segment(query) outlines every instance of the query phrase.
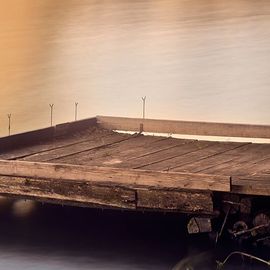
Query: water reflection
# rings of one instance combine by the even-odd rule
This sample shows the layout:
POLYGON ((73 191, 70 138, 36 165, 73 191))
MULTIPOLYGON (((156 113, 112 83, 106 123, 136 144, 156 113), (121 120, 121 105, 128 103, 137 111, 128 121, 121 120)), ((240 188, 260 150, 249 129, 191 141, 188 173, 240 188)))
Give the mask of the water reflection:
POLYGON ((24 216, 17 214, 20 207, 16 206, 16 212, 12 211, 12 207, 1 213, 0 234, 1 239, 0 248, 0 269, 16 269, 20 268, 31 269, 100 269, 104 270, 115 269, 170 269, 172 265, 185 251, 185 237, 181 226, 183 220, 175 215, 147 214, 127 212, 123 213, 115 211, 86 209, 37 204, 34 212, 26 214, 23 208, 24 216))
MULTIPOLYGON (((149 270, 153 269, 162 270, 168 269, 179 270, 206 270, 216 269, 216 259, 223 261, 232 250, 241 250, 240 247, 222 240, 222 244, 214 248, 213 243, 209 241, 207 234, 195 235, 187 237, 185 226, 185 216, 176 214, 150 213, 89 209, 36 203, 29 201, 16 201, 0 198, 0 269, 16 269, 20 268, 29 269, 55 270, 72 269, 100 269, 105 270, 116 269, 149 270)), ((240 256, 231 259, 226 265, 225 269, 251 269, 262 270, 267 269, 264 265, 254 261, 246 260, 244 264, 240 256)), ((250 249, 246 251, 262 258, 269 258, 269 250, 256 248, 255 250, 250 249)))
POLYGON ((74 119, 74 102, 79 101, 79 118, 87 117, 98 114, 107 114, 127 116, 140 116, 140 97, 146 95, 148 99, 147 116, 154 118, 219 121, 224 122, 269 123, 269 84, 270 54, 269 50, 270 24, 270 5, 268 0, 254 1, 245 0, 237 1, 183 1, 169 0, 127 1, 87 1, 64 0, 56 1, 13 0, 1 3, 0 14, 0 103, 0 135, 6 134, 6 113, 13 113, 13 132, 21 131, 50 125, 48 103, 55 103, 55 123, 74 119))

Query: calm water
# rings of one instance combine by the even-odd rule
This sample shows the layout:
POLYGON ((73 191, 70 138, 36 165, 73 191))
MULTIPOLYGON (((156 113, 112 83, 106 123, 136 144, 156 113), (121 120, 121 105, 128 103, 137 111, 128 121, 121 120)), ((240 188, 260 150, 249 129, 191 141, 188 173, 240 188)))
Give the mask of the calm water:
POLYGON ((0 228, 0 269, 7 270, 23 269, 44 270, 90 270, 130 270, 160 270, 171 269, 174 263, 187 253, 187 246, 183 231, 181 218, 175 215, 167 215, 118 212, 106 210, 99 210, 42 205, 38 205, 36 210, 27 216, 18 217, 18 212, 11 208, 4 211, 0 214, 1 219, 0 228))
MULTIPOLYGON (((184 258, 191 257, 187 262, 195 268, 180 268, 175 270, 216 270, 214 261, 207 259, 213 257, 222 261, 234 249, 239 249, 235 246, 228 247, 222 240, 222 246, 213 250, 213 246, 209 241, 207 235, 187 237, 184 226, 185 217, 175 214, 127 212, 67 207, 37 204, 25 204, 21 201, 5 205, 1 203, 0 212, 0 269, 7 270, 23 269, 28 270, 110 270, 171 270, 176 263, 184 258), (206 256, 197 255, 207 251, 206 256), (28 208, 28 213, 23 209, 28 208)), ((226 264, 225 270, 264 270, 269 269, 262 264, 256 263, 250 264, 250 260, 243 266, 240 258, 235 257, 226 264)), ((257 256, 269 259, 269 250, 248 250, 257 256)))
MULTIPOLYGON (((79 102, 79 119, 100 114, 139 117, 141 113, 141 96, 147 96, 147 117, 156 118, 270 124, 270 0, 146 0, 142 1, 116 0, 99 1, 85 0, 0 0, 0 136, 7 135, 7 114, 12 113, 12 133, 48 126, 50 122, 49 103, 55 103, 54 123, 74 120, 74 102, 79 102)), ((39 206, 39 212, 29 218, 15 218, 10 209, 0 217, 0 269, 147 269, 169 269, 180 258, 186 254, 189 246, 181 232, 181 223, 178 217, 173 216, 112 213, 105 213, 84 209, 39 206)))
POLYGON ((270 94, 270 2, 266 0, 201 0, 147 0, 143 1, 113 0, 101 1, 79 0, 2 0, 0 6, 0 135, 7 135, 7 114, 12 113, 12 133, 50 125, 49 103, 55 103, 54 123, 72 120, 74 116, 74 102, 79 102, 79 117, 83 118, 99 114, 141 117, 141 96, 147 96, 147 117, 157 118, 270 124, 269 112, 270 94))

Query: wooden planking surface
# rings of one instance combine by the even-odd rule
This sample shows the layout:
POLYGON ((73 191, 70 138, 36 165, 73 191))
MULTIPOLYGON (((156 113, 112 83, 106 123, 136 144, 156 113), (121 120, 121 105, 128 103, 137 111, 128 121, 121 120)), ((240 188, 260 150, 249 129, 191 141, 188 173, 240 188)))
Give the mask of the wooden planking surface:
POLYGON ((92 165, 103 166, 109 166, 125 168, 132 168, 129 163, 131 159, 137 156, 143 156, 143 159, 149 159, 145 156, 151 152, 151 157, 154 158, 154 156, 160 156, 159 152, 165 152, 168 156, 170 152, 175 152, 174 148, 180 146, 187 144, 192 141, 182 140, 170 139, 148 136, 140 136, 112 146, 111 148, 97 149, 94 151, 90 151, 82 155, 78 155, 74 160, 74 156, 72 159, 61 159, 61 163, 66 163, 83 165, 94 166, 92 165))
POLYGON ((32 161, 36 161, 41 162, 52 161, 60 160, 68 157, 69 158, 74 159, 74 156, 79 155, 81 156, 84 152, 87 152, 95 149, 99 149, 103 147, 109 147, 117 143, 130 139, 132 136, 128 134, 124 134, 108 133, 104 132, 99 134, 96 136, 91 136, 86 140, 82 142, 77 142, 76 144, 68 145, 64 147, 53 149, 39 153, 34 154, 21 159, 19 160, 32 161))
POLYGON ((54 127, 48 127, 50 128, 46 128, 28 132, 23 133, 0 138, 0 145, 1 153, 15 149, 16 149, 37 143, 46 141, 51 140, 53 139, 55 130, 54 127))
POLYGON ((174 134, 203 135, 208 136, 241 137, 254 138, 270 138, 270 126, 264 125, 233 124, 219 123, 203 122, 183 121, 163 120, 151 119, 129 118, 122 117, 100 116, 96 116, 98 125, 104 128, 114 130, 135 131, 139 132, 141 124, 143 124, 143 130, 146 132, 169 133, 174 134))
POLYGON ((203 159, 195 160, 192 162, 185 164, 182 165, 171 170, 174 171, 186 172, 195 173, 199 173, 202 171, 212 168, 213 166, 217 166, 230 161, 232 160, 232 157, 229 155, 219 154, 221 155, 216 155, 208 157, 203 159))
POLYGON ((174 190, 188 189, 201 190, 226 191, 230 191, 230 178, 226 176, 222 176, 198 174, 185 174, 173 172, 168 173, 155 171, 122 169, 118 168, 104 167, 93 167, 73 165, 59 164, 44 163, 20 161, 0 161, 0 175, 7 176, 24 177, 44 179, 71 180, 84 181, 104 185, 120 186, 128 188, 150 188, 174 190))
POLYGON ((106 146, 106 147, 90 149, 87 151, 70 156, 68 156, 57 159, 57 162, 70 164, 85 165, 94 165, 103 166, 103 163, 116 163, 120 158, 124 158, 127 156, 131 156, 138 151, 145 148, 149 145, 155 144, 157 142, 166 140, 166 138, 161 137, 145 136, 138 134, 132 136, 127 134, 121 134, 115 133, 115 137, 120 137, 125 136, 126 140, 121 140, 117 143, 106 146))
POLYGON ((194 141, 191 140, 187 141, 183 141, 183 144, 163 150, 164 151, 156 151, 156 152, 145 155, 140 156, 136 158, 129 159, 119 165, 118 167, 123 168, 130 168, 137 169, 146 167, 153 166, 162 162, 167 162, 167 161, 179 156, 185 155, 187 154, 209 146, 210 145, 214 143, 212 142, 200 141, 194 141))
POLYGON ((261 158, 263 159, 257 160, 251 165, 252 164, 248 164, 248 166, 244 165, 243 166, 243 170, 247 171, 246 172, 246 174, 252 175, 267 174, 265 175, 269 174, 270 162, 270 156, 265 157, 261 158))
POLYGON ((268 158, 263 157, 260 159, 255 160, 251 161, 247 161, 246 163, 238 164, 231 169, 231 176, 252 175, 250 176, 255 175, 263 174, 270 166, 270 156, 266 157, 268 158))
POLYGON ((101 129, 97 129, 96 127, 90 127, 90 128, 63 136, 61 136, 48 140, 37 143, 34 142, 33 145, 27 145, 23 147, 17 149, 13 149, 2 154, 0 154, 0 159, 20 159, 28 157, 40 153, 40 154, 48 151, 60 149, 64 148, 68 146, 71 146, 91 140, 96 137, 103 137, 114 133, 113 132, 101 129))
POLYGON ((79 132, 89 128, 90 127, 96 127, 97 125, 97 121, 96 117, 92 117, 92 118, 83 119, 75 121, 69 122, 64 123, 56 125, 55 128, 54 137, 65 136, 79 132))
POLYGON ((132 154, 133 155, 131 155, 126 152, 124 158, 121 163, 120 166, 121 167, 129 168, 133 167, 129 165, 129 161, 137 159, 144 158, 148 156, 157 154, 164 151, 169 151, 175 148, 175 147, 179 147, 193 142, 193 140, 178 139, 170 138, 172 137, 168 137, 161 140, 151 142, 144 146, 144 147, 133 149, 134 150, 132 154))
POLYGON ((202 149, 198 151, 185 156, 183 159, 175 160, 175 166, 171 169, 174 171, 180 171, 184 165, 193 164, 195 163, 193 162, 206 160, 210 158, 215 158, 215 160, 213 163, 217 163, 217 158, 224 155, 229 155, 230 152, 236 150, 243 148, 247 143, 226 142, 217 142, 217 143, 204 149, 202 149))
POLYGON ((252 170, 247 171, 248 167, 255 165, 261 161, 267 159, 265 158, 270 157, 270 145, 260 144, 250 144, 242 148, 237 149, 232 153, 230 154, 231 160, 218 165, 213 164, 213 166, 207 169, 199 171, 205 173, 213 174, 217 173, 225 175, 244 174, 252 173, 252 170))
MULTIPOLYGON (((208 190, 219 191, 230 190, 230 177, 232 177, 232 191, 236 193, 263 195, 270 195, 268 174, 270 170, 270 144, 237 143, 227 142, 216 142, 176 139, 163 137, 123 134, 117 133, 94 126, 89 126, 89 120, 79 125, 77 131, 73 123, 60 125, 53 133, 53 138, 45 140, 46 132, 51 129, 40 132, 45 134, 41 141, 35 140, 33 146, 23 142, 19 148, 3 152, 0 148, 0 159, 17 159, 32 161, 56 163, 54 167, 49 167, 53 164, 34 163, 37 167, 33 175, 8 175, 15 178, 26 177, 30 179, 39 178, 48 181, 56 174, 58 180, 73 181, 81 181, 78 175, 83 175, 83 181, 100 186, 109 185, 109 188, 120 187, 118 206, 121 202, 120 197, 131 189, 136 189, 136 196, 142 195, 140 202, 146 205, 141 207, 147 209, 147 205, 151 206, 151 202, 145 203, 153 195, 158 202, 154 205, 158 209, 160 204, 165 209, 181 207, 175 203, 178 196, 185 198, 185 194, 179 195, 184 190, 208 190), (91 167, 78 166, 66 168, 57 163, 79 164, 91 167), (170 192, 171 200, 167 205, 163 199, 168 198, 167 192, 170 192), (75 178, 66 179, 63 173, 66 169, 68 174, 75 178), (140 188, 147 189, 146 194, 140 188), (45 175, 51 172, 50 178, 45 175), (45 166, 40 169, 41 164, 45 166), (159 190, 154 192, 153 188, 159 190), (176 190, 176 194, 172 193, 176 190)), ((20 166, 10 162, 12 170, 18 172, 20 166)), ((0 167, 0 175, 5 171, 3 163, 0 167)), ((100 194, 99 198, 106 204, 105 200, 100 194)), ((67 197, 62 197, 62 201, 67 201, 67 197)), ((135 206, 124 206, 131 209, 135 206)), ((90 197, 95 200, 93 193, 90 197)), ((89 203, 96 204, 89 199, 89 203)), ((102 189, 103 194, 107 192, 102 189)), ((204 210, 208 207, 204 206, 204 210)))
POLYGON ((13 135, 5 137, 0 138, 0 148, 1 152, 8 151, 20 148, 23 148, 27 146, 47 142, 53 140, 53 139, 63 135, 68 136, 69 134, 87 129, 90 127, 96 126, 97 120, 96 118, 90 118, 86 119, 77 121, 61 124, 51 127, 41 129, 13 135))
MULTIPOLYGON (((139 168, 145 169, 156 170, 168 170, 176 169, 182 165, 188 164, 193 162, 207 158, 212 156, 216 156, 220 154, 224 153, 233 149, 238 148, 244 145, 245 144, 239 143, 230 143, 214 142, 210 142, 212 143, 206 146, 207 147, 202 147, 194 151, 190 151, 190 152, 183 155, 179 155, 173 158, 164 160, 165 161, 158 162, 153 164, 140 166, 139 168)), ((202 144, 198 141, 198 145, 202 144)))
MULTIPOLYGON (((194 173, 207 170, 212 168, 216 166, 222 165, 229 162, 233 161, 240 157, 239 153, 241 153, 245 152, 250 145, 252 143, 233 143, 228 142, 224 143, 227 144, 228 148, 223 149, 219 152, 209 155, 207 155, 208 148, 207 150, 206 148, 206 153, 202 153, 200 157, 196 159, 192 157, 191 157, 190 161, 186 160, 187 162, 180 164, 176 167, 171 170, 174 171, 184 171, 182 172, 188 171, 194 173), (230 145, 232 146, 230 149, 230 145)), ((218 150, 218 145, 217 148, 218 150)))

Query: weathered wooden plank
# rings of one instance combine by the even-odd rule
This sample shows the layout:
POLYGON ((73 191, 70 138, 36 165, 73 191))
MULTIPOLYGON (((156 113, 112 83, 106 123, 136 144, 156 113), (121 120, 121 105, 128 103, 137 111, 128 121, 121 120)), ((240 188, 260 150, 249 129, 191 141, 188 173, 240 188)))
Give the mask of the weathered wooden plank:
POLYGON ((252 185, 252 186, 247 183, 244 182, 240 184, 242 185, 232 185, 232 191, 233 193, 251 195, 266 196, 270 196, 270 186, 268 186, 257 184, 252 185))
POLYGON ((130 138, 132 136, 128 134, 121 134, 115 133, 113 134, 109 132, 104 132, 104 134, 99 134, 96 136, 92 136, 87 140, 56 149, 53 149, 39 153, 34 154, 21 159, 21 160, 42 162, 45 161, 51 161, 60 160, 72 156, 72 161, 74 160, 73 156, 96 149, 100 149, 102 147, 108 147, 113 144, 121 142, 130 138))
POLYGON ((65 136, 68 134, 76 133, 76 132, 84 130, 97 125, 97 121, 96 117, 92 117, 92 118, 83 119, 75 121, 65 123, 56 125, 55 128, 54 136, 56 137, 61 136, 65 136))
MULTIPOLYGON (((142 164, 149 163, 149 159, 152 162, 163 160, 166 156, 168 159, 171 155, 175 156, 175 152, 178 147, 182 147, 185 145, 191 144, 195 141, 193 140, 175 139, 171 138, 167 138, 166 140, 159 141, 150 145, 147 147, 143 149, 137 149, 137 150, 133 155, 128 157, 120 163, 115 165, 116 167, 123 168, 136 168, 142 165, 142 164)), ((185 147, 181 150, 185 151, 185 147)))
POLYGON ((146 132, 169 133, 176 134, 200 135, 209 136, 239 137, 256 138, 270 138, 270 126, 266 125, 233 124, 208 122, 179 121, 167 120, 148 119, 132 118, 118 117, 104 116, 97 116, 97 121, 98 125, 104 128, 115 130, 135 131, 140 132, 140 127, 143 123, 143 130, 146 132))
POLYGON ((117 167, 126 168, 132 168, 136 169, 145 168, 153 167, 161 162, 165 162, 169 161, 174 158, 185 155, 204 148, 209 146, 210 145, 215 143, 213 142, 201 141, 188 141, 176 146, 175 147, 166 149, 162 151, 157 151, 153 153, 148 155, 144 155, 140 157, 128 160, 118 165, 120 166, 117 167))
POLYGON ((97 121, 96 118, 88 118, 90 119, 78 120, 80 121, 71 122, 50 127, 32 131, 13 135, 5 137, 0 138, 0 153, 3 153, 5 151, 19 148, 40 143, 45 142, 61 135, 67 135, 71 133, 80 131, 96 125, 97 121))
POLYGON ((125 209, 136 209, 136 198, 135 191, 130 190, 119 187, 105 187, 92 185, 84 181, 69 181, 53 179, 36 179, 17 177, 0 176, 0 194, 18 196, 21 198, 30 198, 37 199, 40 201, 46 201, 50 200, 51 202, 60 203, 69 202, 69 204, 81 204, 87 206, 89 205, 113 207, 125 209))
POLYGON ((173 171, 185 172, 194 173, 199 173, 203 172, 203 171, 214 167, 215 166, 221 165, 224 163, 232 161, 233 158, 229 155, 225 154, 220 154, 220 155, 208 157, 204 159, 200 160, 197 160, 191 163, 185 164, 182 166, 178 168, 173 169, 173 171))
POLYGON ((262 175, 258 175, 256 176, 242 176, 244 177, 234 176, 232 178, 232 192, 235 193, 253 195, 259 195, 270 196, 270 175, 268 176, 262 175))
MULTIPOLYGON (((230 166, 235 162, 243 157, 246 159, 249 154, 250 149, 251 143, 247 143, 237 148, 227 151, 224 153, 209 157, 205 159, 191 162, 193 163, 186 164, 175 170, 176 171, 195 173, 202 173, 207 170, 214 169, 215 167, 222 166, 221 168, 227 167, 228 163, 232 164, 230 166)), ((219 173, 221 170, 220 171, 217 170, 219 173)), ((230 172, 227 173, 230 174, 230 172)))
POLYGON ((244 169, 244 165, 248 167, 260 160, 265 158, 265 156, 268 156, 270 152, 270 145, 258 144, 250 144, 242 148, 236 149, 235 153, 230 153, 231 157, 232 157, 230 161, 214 166, 211 167, 202 171, 201 172, 209 174, 217 174, 215 173, 226 175, 232 175, 238 173, 242 174, 240 173, 246 174, 246 169, 244 169))
POLYGON ((219 191, 230 191, 230 178, 226 176, 181 173, 173 172, 164 172, 140 170, 135 170, 106 167, 96 167, 72 165, 43 163, 20 161, 0 161, 0 175, 11 176, 36 178, 49 179, 81 180, 102 184, 136 188, 145 187, 149 187, 159 189, 173 189, 177 190, 182 189, 208 190, 219 191))
POLYGON ((249 182, 253 184, 259 184, 261 183, 270 184, 270 175, 268 174, 254 174, 254 175, 236 176, 232 176, 232 181, 234 181, 234 183, 239 183, 237 182, 245 181, 249 182))
POLYGON ((267 173, 267 171, 270 167, 270 155, 263 155, 262 153, 261 157, 256 159, 250 160, 244 164, 240 164, 236 167, 233 168, 232 173, 234 175, 249 175, 262 174, 267 173))
POLYGON ((47 140, 52 140, 54 135, 55 129, 54 127, 48 127, 50 128, 46 128, 28 132, 23 133, 0 138, 0 153, 3 153, 8 150, 11 150, 43 142, 47 140))
MULTIPOLYGON (((212 159, 212 164, 214 164, 218 162, 218 160, 223 160, 225 155, 227 156, 234 151, 242 148, 249 143, 224 142, 223 142, 217 142, 216 144, 203 149, 193 153, 191 153, 183 157, 183 159, 175 160, 175 166, 171 168, 174 171, 182 171, 182 170, 185 166, 192 165, 197 162, 203 162, 208 161, 208 166, 209 164, 209 159, 212 159)), ((201 165, 199 165, 200 169, 201 169, 201 165)))
POLYGON ((74 133, 69 135, 55 138, 51 140, 43 141, 38 144, 28 145, 21 148, 15 149, 8 151, 3 154, 0 154, 0 159, 10 159, 8 160, 17 159, 22 159, 33 155, 45 153, 51 151, 60 149, 93 140, 96 137, 102 137, 111 135, 114 132, 110 131, 99 130, 95 127, 93 127, 83 131, 74 133))
MULTIPOLYGON (((268 175, 270 175, 270 165, 268 168, 264 169, 262 173, 268 175)), ((269 162, 270 162, 270 158, 264 161, 269 162)))
POLYGON ((0 195, 16 196, 20 198, 29 198, 40 201, 62 204, 96 207, 103 207, 139 210, 164 211, 168 212, 172 211, 184 213, 203 214, 213 214, 213 205, 211 193, 207 192, 198 193, 178 191, 144 190, 127 189, 120 187, 94 185, 84 181, 70 181, 50 179, 37 179, 17 177, 0 176, 0 195))
MULTIPOLYGON (((98 135, 100 132, 105 133, 105 131, 91 124, 90 119, 89 120, 89 126, 75 132, 68 132, 64 135, 62 129, 62 136, 59 136, 58 125, 49 129, 51 130, 51 136, 44 137, 44 136, 39 137, 39 131, 33 131, 28 137, 28 133, 25 133, 12 136, 6 138, 8 142, 12 137, 11 144, 14 146, 3 151, 2 152, 0 148, 0 159, 16 159, 26 157, 34 154, 39 152, 41 153, 48 150, 56 149, 71 145, 85 141, 89 140, 89 136, 98 135), (25 143, 26 138, 28 138, 29 142, 25 143), (18 141, 13 145, 13 140, 18 141), (31 135, 33 132, 33 136, 31 135)), ((111 131, 106 131, 107 133, 111 133, 111 131)))
POLYGON ((177 140, 169 138, 160 137, 152 136, 145 136, 141 135, 122 142, 108 147, 87 152, 82 155, 73 156, 72 159, 60 159, 61 163, 69 163, 82 165, 95 166, 108 166, 126 168, 132 168, 131 164, 134 162, 128 162, 132 160, 137 156, 146 158, 145 157, 151 153, 155 155, 164 150, 167 151, 173 151, 174 146, 179 146, 187 143, 191 141, 183 140, 177 140))
POLYGON ((138 189, 137 192, 137 205, 138 209, 142 208, 143 209, 154 209, 166 211, 178 211, 182 213, 186 213, 207 214, 213 213, 213 204, 212 197, 211 193, 207 192, 196 193, 188 192, 163 191, 159 190, 142 190, 138 189))
POLYGON ((170 137, 168 137, 163 140, 158 141, 153 143, 149 145, 146 146, 148 147, 141 149, 137 149, 137 151, 131 156, 127 158, 127 161, 143 158, 151 155, 156 154, 163 151, 169 150, 182 145, 195 142, 193 141, 195 140, 185 139, 178 139, 170 137))
POLYGON ((146 149, 147 145, 162 140, 166 140, 164 137, 146 136, 140 134, 136 134, 132 136, 129 134, 123 134, 115 133, 118 137, 122 139, 115 143, 105 146, 107 147, 102 147, 90 149, 81 153, 67 157, 60 158, 57 162, 64 163, 83 165, 94 166, 109 166, 121 162, 121 160, 125 160, 127 156, 131 156, 135 153, 141 149, 146 149))
POLYGON ((174 157, 174 158, 146 166, 141 167, 139 168, 154 170, 169 170, 179 171, 181 170, 181 166, 187 164, 213 156, 217 156, 228 151, 242 146, 244 144, 242 143, 237 143, 217 142, 213 143, 196 151, 193 151, 184 155, 174 157))

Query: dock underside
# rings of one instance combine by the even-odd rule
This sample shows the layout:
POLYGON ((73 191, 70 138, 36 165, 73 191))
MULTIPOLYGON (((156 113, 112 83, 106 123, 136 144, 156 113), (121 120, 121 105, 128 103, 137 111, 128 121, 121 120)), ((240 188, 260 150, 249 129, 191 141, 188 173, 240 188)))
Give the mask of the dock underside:
MULTIPOLYGON (((213 194, 218 193, 228 193, 244 195, 270 196, 270 144, 258 144, 243 142, 222 142, 198 140, 178 139, 170 137, 152 136, 140 134, 148 124, 146 120, 138 125, 131 121, 137 128, 125 128, 119 124, 115 125, 115 118, 108 122, 108 118, 97 117, 76 122, 64 124, 41 130, 0 138, 0 194, 33 199, 40 201, 94 207, 109 207, 136 210, 169 211, 208 215, 214 215, 213 194), (115 129, 130 130, 134 133, 121 133, 113 131, 115 129)), ((158 128, 152 132, 164 131, 158 128)), ((261 131, 258 126, 257 132, 261 131)))

